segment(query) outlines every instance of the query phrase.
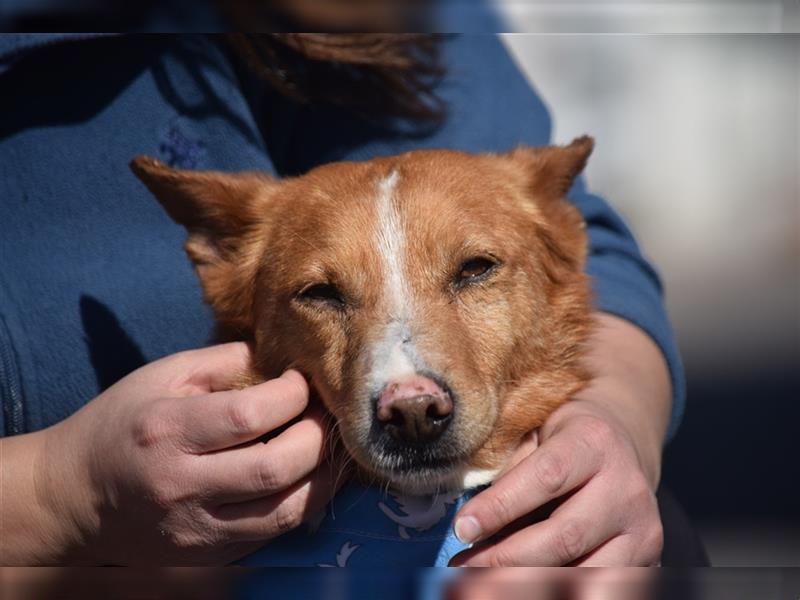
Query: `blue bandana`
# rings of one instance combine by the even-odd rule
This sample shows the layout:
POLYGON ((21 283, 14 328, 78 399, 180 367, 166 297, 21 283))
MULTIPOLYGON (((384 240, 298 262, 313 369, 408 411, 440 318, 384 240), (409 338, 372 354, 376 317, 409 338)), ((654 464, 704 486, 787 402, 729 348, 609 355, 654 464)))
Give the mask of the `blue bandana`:
POLYGON ((446 566, 452 557, 468 547, 455 537, 452 525, 455 514, 476 491, 443 493, 433 496, 407 496, 377 488, 351 483, 346 485, 322 512, 297 529, 267 543, 263 548, 239 561, 239 565, 252 566, 387 567, 413 567, 446 566))

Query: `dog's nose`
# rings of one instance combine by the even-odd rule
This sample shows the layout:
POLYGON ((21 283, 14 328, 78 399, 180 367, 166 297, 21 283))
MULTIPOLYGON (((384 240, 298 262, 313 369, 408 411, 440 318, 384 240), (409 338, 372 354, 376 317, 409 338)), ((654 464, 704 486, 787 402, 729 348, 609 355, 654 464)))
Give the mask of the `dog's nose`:
POLYGON ((430 443, 439 438, 452 420, 453 404, 451 395, 431 379, 421 376, 415 376, 400 382, 393 382, 386 386, 378 402, 377 417, 388 433, 400 441, 408 443, 430 443))

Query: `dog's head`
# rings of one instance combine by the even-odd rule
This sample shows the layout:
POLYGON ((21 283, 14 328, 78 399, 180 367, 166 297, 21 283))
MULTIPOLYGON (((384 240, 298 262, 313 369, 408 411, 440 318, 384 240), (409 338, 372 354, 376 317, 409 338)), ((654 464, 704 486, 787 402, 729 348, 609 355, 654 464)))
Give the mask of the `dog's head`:
POLYGON ((173 219, 188 229, 187 250, 221 326, 252 342, 254 353, 253 375, 258 379, 273 378, 291 365, 305 373, 338 423, 344 445, 364 471, 407 491, 421 492, 486 483, 514 449, 522 435, 540 425, 547 415, 581 386, 586 379, 579 364, 580 347, 588 331, 588 286, 583 270, 587 244, 581 215, 563 198, 592 151, 592 139, 582 137, 566 147, 520 148, 506 154, 473 155, 451 151, 417 151, 394 157, 326 165, 297 178, 278 180, 264 174, 178 171, 146 156, 133 160, 132 167, 173 219))

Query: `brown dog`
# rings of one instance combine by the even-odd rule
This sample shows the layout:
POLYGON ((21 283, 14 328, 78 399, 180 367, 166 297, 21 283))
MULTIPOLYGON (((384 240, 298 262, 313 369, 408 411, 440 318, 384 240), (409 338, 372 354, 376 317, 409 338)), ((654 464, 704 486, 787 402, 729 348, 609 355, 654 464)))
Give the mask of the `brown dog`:
POLYGON ((472 487, 490 482, 525 433, 534 429, 588 381, 579 359, 589 330, 589 285, 583 270, 587 243, 581 214, 563 198, 591 154, 593 139, 583 136, 565 147, 520 148, 505 154, 472 155, 454 151, 416 151, 394 157, 324 165, 301 177, 279 180, 265 174, 179 171, 148 157, 138 157, 130 165, 174 220, 188 228, 187 250, 222 329, 251 343, 255 359, 249 379, 254 382, 276 377, 290 365, 305 373, 336 420, 346 448, 364 472, 409 493, 472 487))

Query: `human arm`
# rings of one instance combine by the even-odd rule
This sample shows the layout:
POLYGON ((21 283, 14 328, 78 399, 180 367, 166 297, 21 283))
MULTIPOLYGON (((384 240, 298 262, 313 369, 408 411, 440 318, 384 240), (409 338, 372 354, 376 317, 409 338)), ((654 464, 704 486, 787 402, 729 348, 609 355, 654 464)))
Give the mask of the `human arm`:
POLYGON ((324 431, 321 414, 310 413, 264 444, 257 439, 303 413, 308 402, 308 387, 300 374, 290 370, 281 377, 243 390, 230 389, 250 361, 246 344, 236 343, 176 354, 149 364, 121 380, 63 422, 34 433, 2 439, 2 483, 0 560, 1 564, 225 564, 255 550, 266 541, 298 525, 308 515, 322 508, 333 494, 338 473, 324 454, 324 431))

